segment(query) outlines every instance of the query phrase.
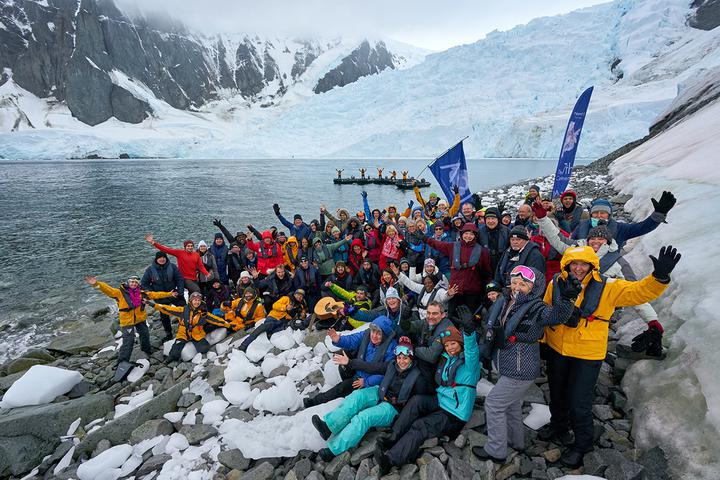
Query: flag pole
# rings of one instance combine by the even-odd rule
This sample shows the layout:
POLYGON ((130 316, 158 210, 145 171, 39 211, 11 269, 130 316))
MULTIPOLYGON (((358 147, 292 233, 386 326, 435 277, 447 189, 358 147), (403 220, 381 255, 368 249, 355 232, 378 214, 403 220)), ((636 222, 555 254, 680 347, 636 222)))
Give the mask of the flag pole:
POLYGON ((415 178, 417 179, 426 169, 431 167, 434 162, 439 158, 446 154, 447 152, 456 146, 461 143, 466 139, 470 137, 469 136, 465 136, 459 141, 439 155, 435 157, 435 158, 431 164, 425 166, 425 168, 419 172, 415 178))

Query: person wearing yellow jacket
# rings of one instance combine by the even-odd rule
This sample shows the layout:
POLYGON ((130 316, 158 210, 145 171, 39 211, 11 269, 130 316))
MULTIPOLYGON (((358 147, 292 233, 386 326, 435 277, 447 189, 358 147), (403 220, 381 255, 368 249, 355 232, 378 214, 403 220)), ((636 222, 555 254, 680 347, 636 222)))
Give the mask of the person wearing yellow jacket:
POLYGON ((267 333, 268 338, 275 333, 284 330, 288 325, 295 329, 301 329, 307 327, 308 308, 305 298, 305 291, 302 289, 296 289, 292 295, 284 296, 273 303, 271 311, 263 323, 255 328, 252 333, 245 338, 239 347, 239 350, 246 351, 250 344, 263 333, 267 333))
POLYGON ((119 323, 122 334, 122 343, 118 353, 118 362, 129 362, 132 352, 136 330, 139 337, 141 350, 149 356, 151 352, 149 330, 146 323, 147 315, 143 298, 158 299, 179 295, 177 292, 162 292, 142 291, 140 287, 140 278, 134 275, 129 277, 127 283, 121 283, 119 288, 112 287, 106 283, 97 280, 96 276, 85 276, 85 282, 117 302, 119 310, 119 323))
POLYGON ((571 275, 581 282, 582 290, 575 300, 575 310, 573 316, 566 324, 546 328, 544 337, 550 398, 551 423, 539 431, 539 438, 569 444, 569 426, 574 431, 574 443, 559 459, 566 466, 577 469, 582 463, 584 454, 593 450, 593 439, 594 433, 592 408, 595 386, 602 363, 606 356, 609 324, 612 315, 617 307, 633 306, 654 300, 664 292, 670 281, 670 274, 681 257, 672 246, 661 248, 658 257, 650 256, 654 266, 652 274, 638 281, 629 281, 605 277, 599 273, 600 265, 598 256, 590 246, 567 248, 561 260, 561 270, 547 287, 544 298, 545 303, 552 304, 558 303, 562 295, 556 285, 559 278, 566 279, 571 275))
POLYGON ((297 238, 294 236, 290 236, 285 242, 282 246, 283 257, 285 266, 293 273, 298 264, 300 259, 298 255, 299 244, 297 238))
POLYGON ((223 302, 220 308, 224 313, 225 320, 231 324, 231 328, 235 331, 252 326, 257 322, 265 318, 266 314, 262 300, 257 297, 255 288, 251 286, 245 288, 243 292, 243 296, 231 301, 223 302))
MULTIPOLYGON (((422 196, 419 188, 416 184, 413 188, 416 198, 422 207, 424 211, 426 218, 431 219, 439 218, 438 209, 439 200, 436 193, 431 193, 427 202, 422 196)), ((460 198, 459 189, 457 186, 453 186, 454 199, 452 204, 449 208, 448 213, 450 218, 454 217, 458 213, 460 205, 460 198)))
POLYGON ((175 340, 165 362, 168 363, 181 359, 181 353, 186 343, 193 342, 197 352, 203 354, 209 352, 210 345, 206 338, 205 324, 209 324, 226 328, 230 325, 223 319, 206 311, 202 301, 202 294, 198 292, 193 292, 189 297, 187 306, 178 306, 158 304, 152 301, 148 302, 156 311, 179 318, 179 324, 175 340))

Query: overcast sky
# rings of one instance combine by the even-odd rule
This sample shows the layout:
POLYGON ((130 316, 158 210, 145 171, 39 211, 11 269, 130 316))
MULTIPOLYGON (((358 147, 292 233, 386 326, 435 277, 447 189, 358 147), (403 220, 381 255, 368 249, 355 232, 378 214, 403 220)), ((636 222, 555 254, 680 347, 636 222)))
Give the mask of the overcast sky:
POLYGON ((604 0, 454 0, 450 1, 432 0, 263 0, 116 0, 117 4, 125 8, 139 4, 144 9, 151 8, 170 13, 192 28, 210 33, 221 32, 248 32, 276 35, 364 35, 390 38, 432 50, 443 50, 456 45, 474 42, 493 30, 506 30, 540 16, 554 15, 608 1, 604 0))

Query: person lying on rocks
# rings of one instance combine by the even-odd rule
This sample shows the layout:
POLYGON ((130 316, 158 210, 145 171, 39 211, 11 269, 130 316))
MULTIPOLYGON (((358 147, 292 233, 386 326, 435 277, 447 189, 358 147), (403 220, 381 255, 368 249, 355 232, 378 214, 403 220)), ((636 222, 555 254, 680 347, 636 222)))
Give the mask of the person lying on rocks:
POLYGON ((342 381, 327 391, 318 394, 312 398, 304 398, 303 403, 306 408, 328 402, 334 399, 347 396, 354 390, 378 385, 381 381, 383 375, 387 368, 387 363, 393 360, 393 351, 397 343, 390 318, 379 316, 373 320, 367 330, 346 335, 341 335, 333 329, 328 329, 328 336, 335 346, 344 350, 333 355, 333 362, 339 366, 339 370, 342 381))
MULTIPOLYGON (((635 276, 629 263, 623 258, 621 250, 613 238, 610 230, 605 220, 600 220, 597 226, 590 229, 586 239, 571 239, 561 235, 557 227, 546 215, 546 210, 541 206, 534 204, 533 209, 542 230, 546 232, 548 240, 557 251, 562 253, 575 246, 590 246, 595 252, 599 259, 599 273, 610 278, 635 280, 635 276)), ((633 307, 648 326, 647 330, 633 339, 632 352, 622 351, 622 346, 618 345, 618 352, 635 357, 640 356, 652 358, 661 358, 663 354, 662 343, 663 328, 658 319, 658 314, 648 302, 633 307)))
POLYGON ((412 343, 408 337, 401 337, 397 345, 393 348, 394 361, 389 362, 379 385, 353 390, 343 401, 340 406, 325 415, 322 419, 317 415, 313 415, 312 422, 324 440, 328 440, 328 447, 319 451, 320 458, 327 462, 336 456, 357 445, 372 427, 389 427, 402 408, 412 396, 430 394, 434 386, 415 364, 412 343))
POLYGON ((220 308, 224 313, 224 319, 230 324, 233 331, 236 331, 254 326, 256 322, 266 318, 266 312, 263 303, 257 296, 256 290, 253 286, 249 286, 244 289, 242 296, 232 301, 227 301, 223 302, 220 308))
POLYGON ((597 226, 600 220, 606 221, 609 229, 619 248, 623 247, 628 240, 644 235, 652 231, 665 221, 668 212, 672 209, 676 202, 674 195, 668 191, 663 191, 660 200, 651 199, 654 209, 653 213, 642 222, 632 223, 619 222, 612 218, 612 205, 607 199, 598 198, 591 204, 591 218, 580 222, 577 227, 572 233, 571 238, 576 239, 586 238, 590 229, 597 226))
POLYGON ((134 275, 129 277, 127 283, 121 283, 118 289, 98 280, 95 276, 85 276, 85 282, 117 302, 119 310, 119 323, 122 334, 122 343, 118 352, 118 363, 130 361, 135 339, 135 332, 139 335, 140 349, 150 357, 152 351, 149 331, 146 321, 148 316, 142 299, 160 299, 172 297, 178 297, 179 293, 175 290, 166 292, 154 291, 143 291, 140 287, 140 278, 134 275))
POLYGON ((561 456, 560 462, 571 469, 582 465, 584 455, 593 450, 594 429, 592 408, 596 383, 602 363, 607 354, 609 321, 617 307, 638 305, 653 300, 661 295, 670 283, 670 274, 682 256, 672 246, 662 247, 657 257, 650 256, 655 270, 639 282, 608 278, 600 274, 600 260, 591 246, 581 246, 566 250, 561 261, 562 272, 549 284, 544 297, 545 303, 556 305, 561 298, 559 282, 573 276, 582 283, 583 288, 575 303, 576 307, 571 319, 563 325, 545 328, 546 357, 550 402, 551 422, 539 432, 538 437, 545 441, 568 442, 569 428, 573 429, 574 441, 569 450, 561 456))
POLYGON ((457 321, 464 333, 452 326, 440 333, 444 351, 435 370, 436 393, 429 395, 414 395, 407 403, 394 422, 391 432, 380 439, 373 458, 380 469, 379 476, 386 474, 392 467, 414 462, 421 452, 420 446, 429 438, 445 435, 453 439, 459 434, 471 416, 477 392, 476 386, 481 374, 479 351, 472 311, 466 306, 462 305, 457 308, 457 321))
POLYGON ((275 333, 282 331, 289 326, 294 329, 303 329, 307 327, 308 319, 308 308, 304 298, 306 293, 301 289, 296 289, 292 295, 283 296, 273 304, 272 309, 263 323, 255 328, 252 333, 245 338, 238 349, 245 352, 252 342, 263 333, 267 333, 268 337, 275 333))
POLYGON ((159 312, 178 318, 179 324, 175 342, 172 346, 165 363, 179 360, 184 347, 189 341, 193 344, 197 352, 203 354, 209 352, 210 346, 207 340, 205 326, 208 324, 226 328, 230 326, 224 319, 208 312, 199 292, 194 292, 189 295, 188 304, 182 307, 158 304, 152 301, 146 302, 159 312))
POLYGON ((540 374, 541 364, 539 343, 546 325, 558 325, 568 320, 573 312, 574 302, 581 289, 580 281, 572 277, 557 282, 561 297, 552 306, 545 304, 542 299, 546 284, 544 276, 537 270, 521 265, 511 271, 510 291, 500 296, 490 310, 487 318, 483 357, 492 359, 499 374, 498 380, 485 399, 485 412, 487 428, 487 440, 484 446, 476 446, 471 450, 478 458, 505 463, 508 445, 518 451, 524 450, 524 430, 522 408, 523 400, 528 389, 540 374))

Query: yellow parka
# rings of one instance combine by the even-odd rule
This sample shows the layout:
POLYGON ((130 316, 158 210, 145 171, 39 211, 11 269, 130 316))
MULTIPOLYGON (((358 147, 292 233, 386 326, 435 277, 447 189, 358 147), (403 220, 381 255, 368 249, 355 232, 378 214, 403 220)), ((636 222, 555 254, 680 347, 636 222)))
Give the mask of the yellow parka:
MULTIPOLYGON (((437 205, 431 209, 431 212, 427 212, 426 205, 426 200, 422 196, 419 187, 416 186, 413 188, 416 198, 422 207, 427 216, 428 213, 434 217, 435 213, 437 209, 437 205)), ((460 208, 460 195, 458 192, 454 197, 452 205, 449 206, 448 213, 449 218, 456 216, 460 208)))
POLYGON ((228 323, 223 319, 212 314, 198 309, 192 309, 190 305, 182 306, 155 304, 154 307, 159 312, 179 318, 179 324, 176 339, 187 341, 191 339, 195 341, 199 341, 205 338, 206 334, 204 327, 205 322, 222 327, 228 327, 228 323), (186 325, 184 314, 186 308, 190 309, 186 325), (189 328, 191 338, 187 337, 189 328))
POLYGON ((291 271, 295 270, 296 266, 294 262, 297 258, 299 246, 297 238, 294 236, 290 236, 283 245, 282 248, 285 266, 291 271))
MULTIPOLYGON (((660 296, 669 284, 658 281, 652 274, 638 281, 630 281, 608 278, 601 295, 598 307, 592 315, 593 319, 581 318, 577 327, 573 328, 562 325, 546 327, 543 341, 554 350, 564 356, 590 360, 602 360, 606 358, 609 323, 611 317, 617 307, 634 306, 648 302, 660 296)), ((569 275, 565 268, 573 261, 578 260, 591 264, 593 269, 582 281, 583 291, 577 299, 575 305, 580 307, 584 298, 585 288, 592 278, 600 282, 598 257, 590 246, 568 248, 561 259, 561 276, 564 280, 569 275)), ((552 304, 553 282, 548 285, 544 298, 545 303, 552 304)))
MULTIPOLYGON (((273 304, 272 309, 268 316, 278 320, 290 320, 294 317, 297 317, 301 315, 299 312, 295 311, 292 316, 287 313, 288 309, 292 306, 289 296, 283 296, 273 304)), ((302 315, 305 315, 307 313, 303 305, 302 310, 302 315)))
MULTIPOLYGON (((114 299, 118 303, 119 311, 119 321, 120 327, 126 327, 135 325, 146 321, 147 315, 144 304, 131 309, 131 306, 125 298, 128 294, 124 284, 121 284, 120 288, 115 288, 101 281, 97 281, 94 286, 104 294, 109 297, 114 299)), ((142 291, 142 296, 146 298, 154 300, 173 296, 173 292, 162 292, 142 291)))
POLYGON ((266 316, 266 312, 262 301, 256 298, 247 303, 243 297, 236 298, 238 299, 233 300, 230 307, 221 306, 221 310, 225 313, 225 320, 232 324, 232 328, 236 331, 246 327, 254 325, 258 321, 264 319, 266 316), (247 317, 254 304, 258 305, 255 308, 251 318, 247 317), (237 314, 237 310, 240 305, 240 315, 237 314))

